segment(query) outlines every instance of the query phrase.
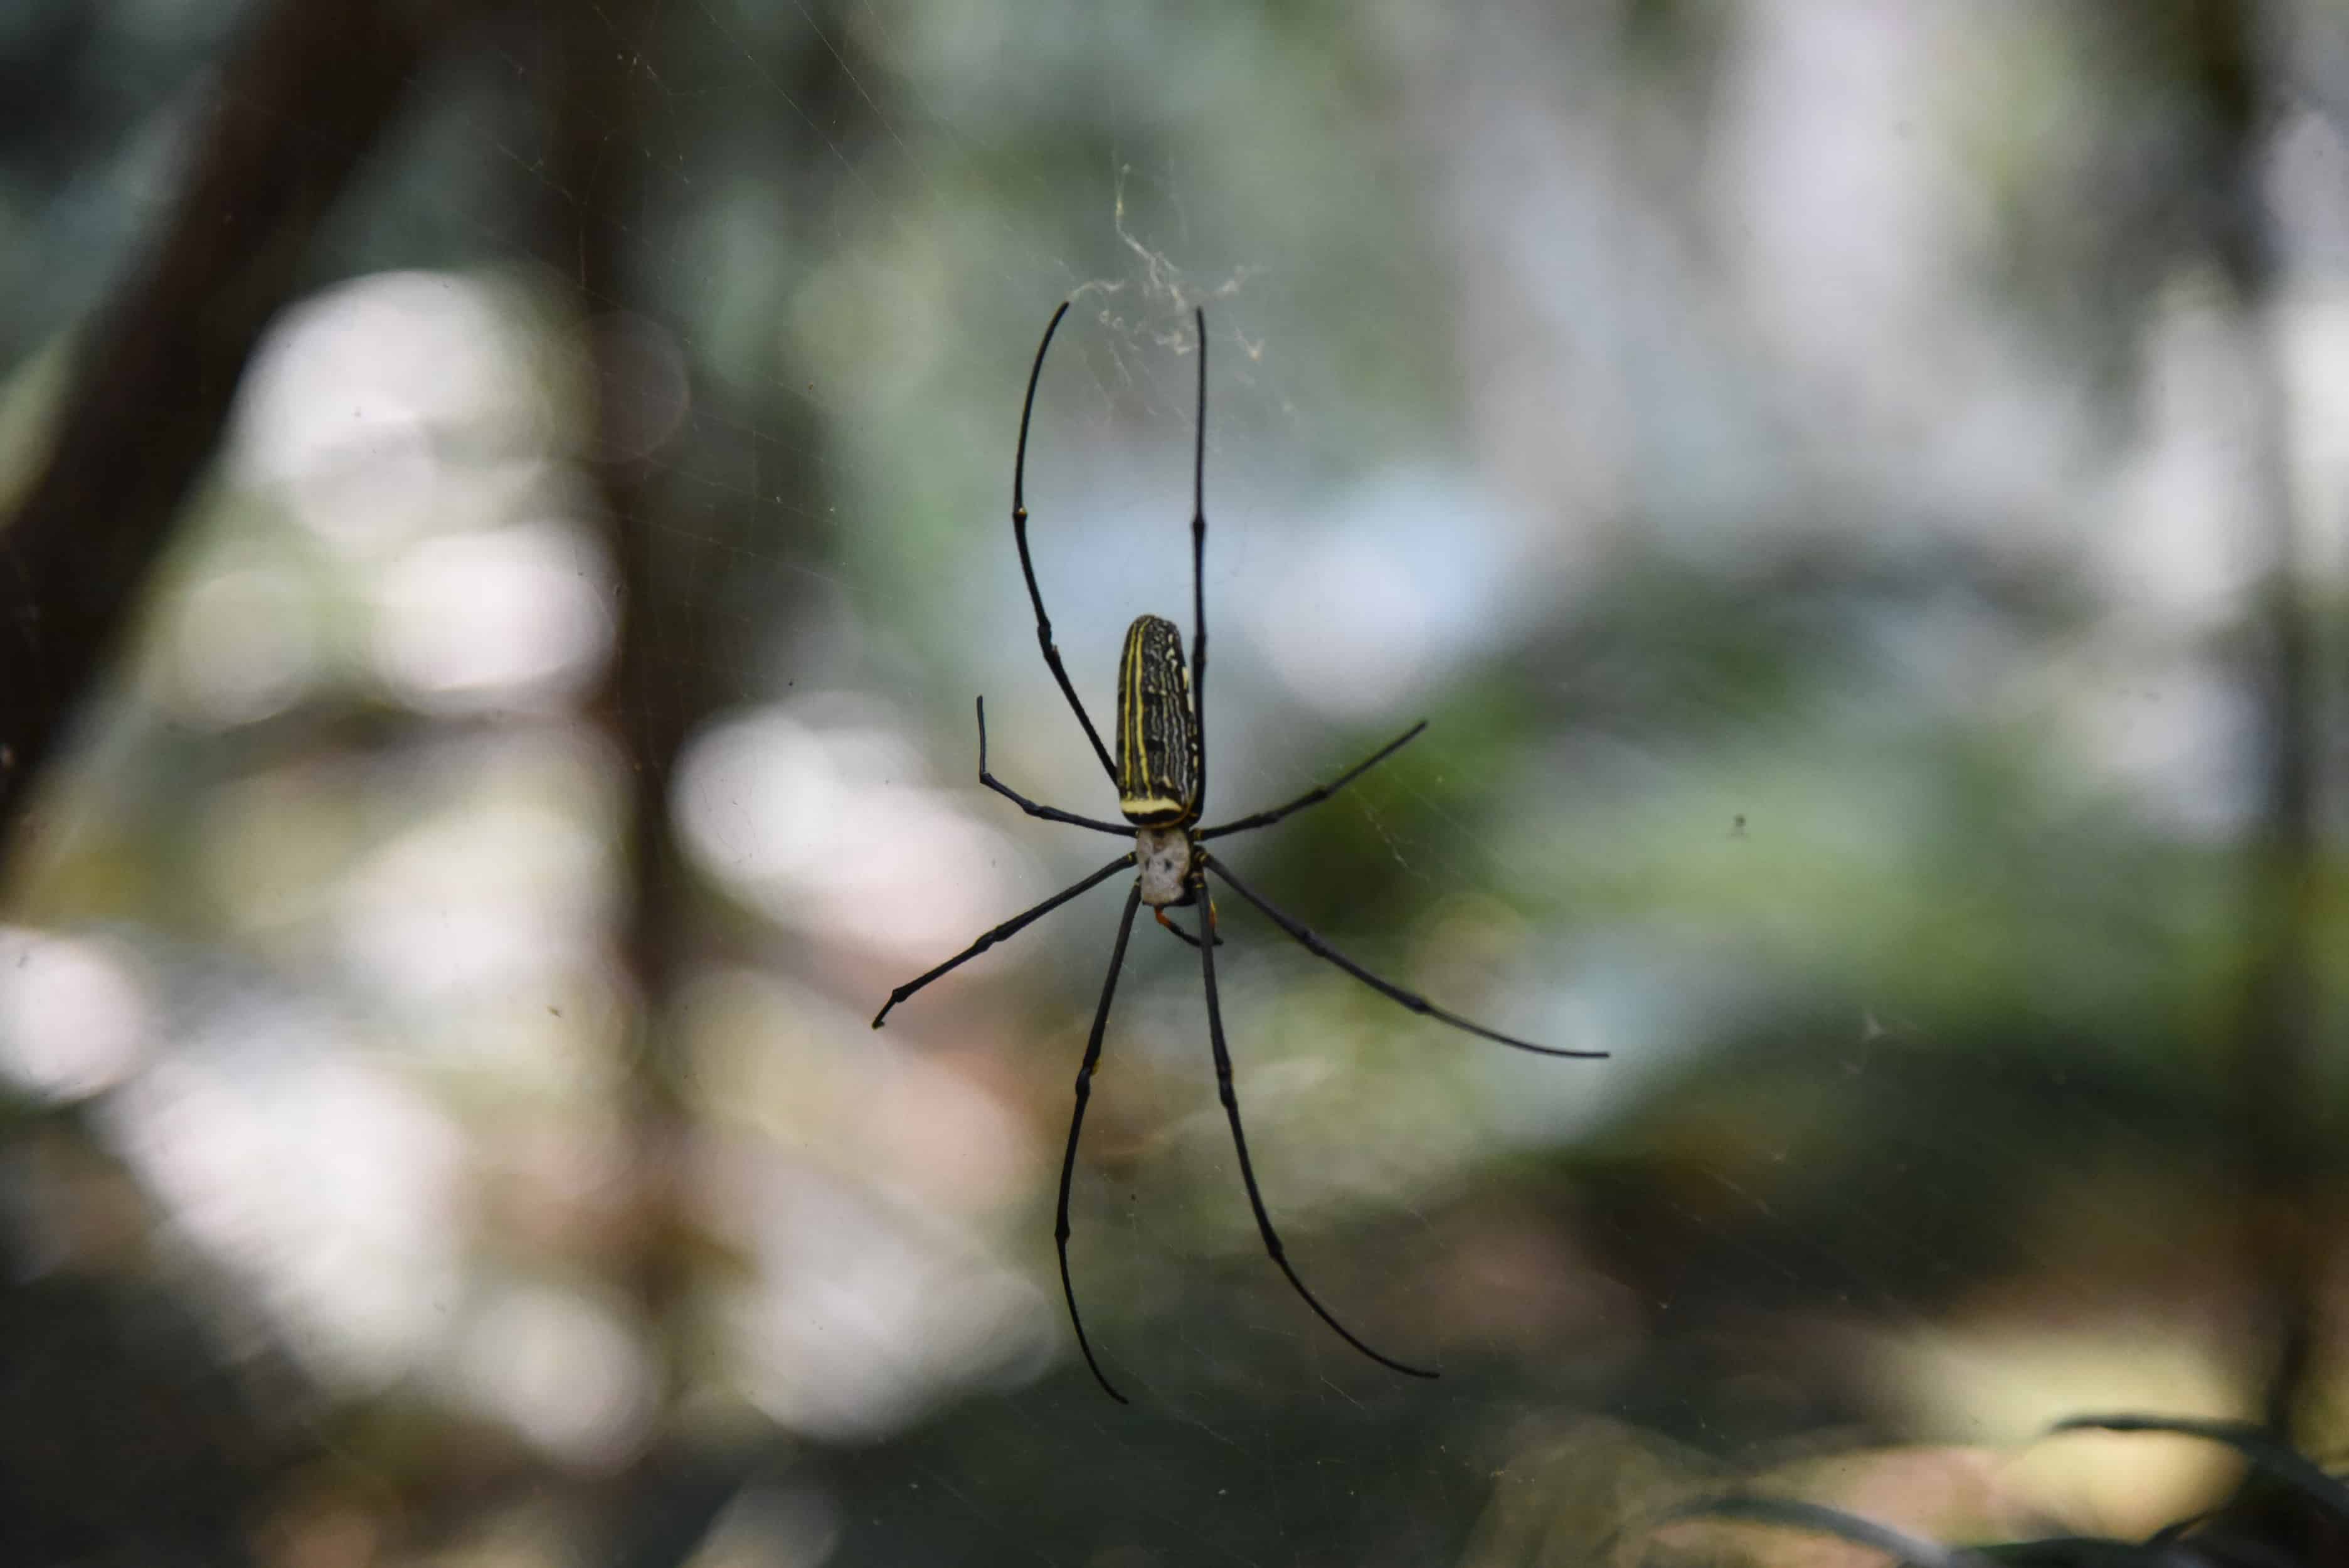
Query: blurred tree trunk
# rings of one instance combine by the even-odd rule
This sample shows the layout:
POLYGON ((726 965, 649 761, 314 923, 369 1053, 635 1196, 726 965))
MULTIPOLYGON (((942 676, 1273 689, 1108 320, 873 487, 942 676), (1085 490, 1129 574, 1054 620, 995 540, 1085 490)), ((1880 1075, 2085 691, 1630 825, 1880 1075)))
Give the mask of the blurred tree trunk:
MULTIPOLYGON (((761 407, 698 418, 698 400, 728 395, 706 384, 688 386, 686 426, 650 452, 638 425, 644 366, 630 350, 639 335, 684 339, 659 269, 675 262, 650 237, 675 231, 686 181, 657 180, 653 154, 678 109, 662 81, 668 8, 654 0, 536 0, 546 141, 544 258, 567 279, 590 355, 596 402, 588 460, 615 560, 620 599, 616 660, 596 709, 626 756, 633 791, 625 852, 630 881, 616 944, 636 1002, 623 1091, 630 1130, 628 1222, 619 1267, 652 1345, 660 1387, 648 1446, 608 1487, 602 1560, 628 1568, 682 1563, 769 1453, 765 1442, 710 1444, 690 1430, 682 1413, 694 1391, 695 1291, 702 1245, 688 1183, 698 1128, 674 1018, 678 990, 690 978, 704 933, 698 896, 671 830, 672 793, 680 751, 696 727, 730 701, 761 650, 730 643, 730 634, 765 625, 788 601, 779 593, 758 593, 756 615, 733 608, 733 596, 760 588, 761 564, 818 548, 805 523, 820 508, 795 508, 781 529, 768 495, 812 496, 821 484, 803 414, 761 407), (700 471, 740 472, 744 465, 760 477, 750 486, 676 483, 700 471), (728 562, 714 583, 703 552, 715 551, 728 562)), ((838 60, 825 54, 816 96, 837 97, 838 60)), ((808 182, 788 163, 776 176, 796 192, 808 182)), ((774 149, 784 162, 796 140, 774 149)))
MULTIPOLYGON (((2236 356, 2248 396, 2246 438, 2253 547, 2265 554, 2249 619, 2244 676, 2256 723, 2259 810, 2248 847, 2243 975, 2237 1022, 2237 1109, 2245 1212, 2243 1241, 2261 1348, 2261 1417, 2279 1439, 2302 1447, 2319 1424, 2315 1406, 2323 1351, 2321 1125, 2314 1064, 2317 811, 2319 775, 2313 624, 2303 593, 2287 430, 2289 411, 2276 344, 2279 259, 2261 171, 2277 67, 2272 16, 2255 0, 2197 0, 2189 10, 2202 109, 2217 134, 2198 216, 2228 285, 2236 356)), ((2211 1528, 2262 1542, 2294 1561, 2338 1561, 2345 1545, 2337 1522, 2281 1483, 2253 1471, 2211 1528)))
POLYGON ((2261 1397, 2263 1418, 2287 1441, 2304 1431, 2319 1331, 2316 1142, 2312 1119, 2317 770, 2312 621, 2301 588, 2299 531, 2292 492, 2287 406, 2274 340, 2278 261, 2262 183, 2269 44, 2262 7, 2252 0, 2202 0, 2193 14, 2204 108, 2218 134, 2202 221, 2229 286, 2239 362, 2250 392, 2248 447, 2255 545, 2266 558, 2252 610, 2247 677, 2257 721, 2260 812, 2250 848, 2245 972, 2238 1027, 2242 1166, 2250 1200, 2246 1239, 2261 1326, 2271 1335, 2261 1397))
POLYGON ((547 252, 568 275, 589 358, 595 404, 587 459, 614 556, 620 597, 615 663, 599 707, 630 768, 632 794, 625 852, 630 880, 618 944, 636 1001, 636 1021, 628 1039, 627 1106, 633 1135, 627 1284, 660 1348, 663 1413, 682 1387, 677 1318, 687 1285, 677 1171, 687 1129, 659 1020, 680 968, 689 917, 667 817, 677 754, 703 702, 675 655, 691 608, 667 589, 649 511, 657 503, 626 428, 631 399, 623 330, 630 314, 642 308, 627 239, 645 231, 645 95, 656 89, 646 58, 658 15, 645 0, 606 0, 596 6, 538 0, 547 153, 547 252))
POLYGON ((0 832, 20 832, 27 789, 55 752, 69 720, 116 650, 185 498, 213 450, 248 358, 268 321, 296 292, 316 229, 399 109, 428 64, 476 7, 473 0, 280 0, 258 9, 207 92, 171 219, 78 349, 71 385, 47 462, 0 532, 0 832))

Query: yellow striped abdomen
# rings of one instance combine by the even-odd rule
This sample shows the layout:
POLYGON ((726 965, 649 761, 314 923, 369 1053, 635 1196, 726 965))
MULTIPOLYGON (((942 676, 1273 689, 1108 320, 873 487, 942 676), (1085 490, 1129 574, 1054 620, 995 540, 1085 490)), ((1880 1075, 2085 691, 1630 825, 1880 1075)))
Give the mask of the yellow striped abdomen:
POLYGON ((1164 618, 1144 614, 1132 623, 1125 642, 1119 670, 1117 720, 1117 779, 1122 813, 1136 826, 1173 826, 1195 821, 1199 812, 1200 743, 1193 709, 1190 680, 1180 629, 1164 618))

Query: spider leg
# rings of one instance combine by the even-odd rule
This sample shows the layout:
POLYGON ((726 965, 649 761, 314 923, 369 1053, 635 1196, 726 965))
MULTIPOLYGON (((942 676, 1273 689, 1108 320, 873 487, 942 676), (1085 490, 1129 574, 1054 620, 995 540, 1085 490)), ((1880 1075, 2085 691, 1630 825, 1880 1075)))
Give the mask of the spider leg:
POLYGON ((1268 1254, 1286 1276, 1301 1299, 1340 1336, 1367 1357, 1402 1374, 1433 1379, 1440 1374, 1396 1361, 1368 1346, 1336 1319, 1309 1291, 1286 1257, 1284 1248, 1263 1202, 1246 1144, 1233 1079, 1233 1068, 1223 1030, 1214 961, 1215 943, 1200 944, 1208 1022, 1220 1100, 1226 1111, 1244 1183, 1268 1254))
POLYGON ((1328 784, 1318 786, 1288 803, 1223 824, 1197 830, 1194 837, 1203 840, 1249 830, 1273 824, 1303 809, 1325 800, 1423 732, 1428 723, 1423 719, 1392 741, 1328 784))
POLYGON ((1090 1369, 1105 1392, 1121 1404, 1129 1403, 1108 1380, 1094 1356, 1083 1330, 1072 1287, 1068 1259, 1068 1243, 1071 1233, 1069 1215, 1072 1175, 1081 1127, 1091 1093, 1091 1080, 1101 1056, 1106 1023, 1140 899, 1139 887, 1131 892, 1124 906, 1084 1056, 1075 1081, 1075 1102, 1060 1179, 1055 1233, 1061 1275, 1074 1333, 1090 1369))
MULTIPOLYGON (((1164 909, 1154 910, 1157 923, 1163 927, 1187 945, 1196 949, 1200 942, 1168 917, 1164 909)), ((1216 944, 1219 946, 1225 944, 1218 932, 1215 936, 1216 944)), ((1213 929, 1212 917, 1209 922, 1209 928, 1213 929)))
POLYGON ((1574 1058, 1604 1058, 1609 1053, 1544 1047, 1499 1033, 1428 1002, 1425 998, 1375 975, 1326 944, 1318 934, 1269 903, 1239 881, 1225 864, 1202 851, 1201 862, 1307 949, 1415 1013, 1431 1016, 1464 1031, 1512 1047, 1544 1056, 1574 1058))
POLYGON ((988 770, 987 761, 988 745, 983 696, 978 698, 978 725, 979 739, 979 780, 986 787, 1010 799, 1030 816, 1129 838, 1135 831, 1131 824, 1119 824, 1076 815, 1032 801, 997 779, 988 770))
POLYGON ((1072 686, 1054 641, 1032 563, 1027 534, 1028 513, 1024 504, 1024 459, 1036 387, 1050 343, 1070 304, 1064 300, 1053 315, 1037 351, 1023 404, 1015 463, 1013 521, 1015 540, 1028 592, 1036 613, 1038 638, 1046 663, 1082 727, 1101 763, 1114 785, 1117 777, 1114 764, 1072 686))
POLYGON ((1135 862, 1131 851, 1071 886, 989 930, 963 951, 894 991, 872 1022, 873 1028, 879 1028, 894 1007, 936 979, 985 951, 1001 940, 1014 934, 1037 919, 1135 862))
POLYGON ((1193 716, 1196 747, 1198 778, 1194 800, 1204 803, 1207 779, 1204 685, 1204 674, 1206 662, 1207 633, 1204 604, 1204 549, 1206 523, 1204 514, 1204 459, 1206 393, 1206 344, 1203 307, 1195 307, 1195 321, 1198 337, 1197 410, 1195 424, 1195 505, 1192 530, 1194 562, 1195 604, 1192 681, 1193 716))

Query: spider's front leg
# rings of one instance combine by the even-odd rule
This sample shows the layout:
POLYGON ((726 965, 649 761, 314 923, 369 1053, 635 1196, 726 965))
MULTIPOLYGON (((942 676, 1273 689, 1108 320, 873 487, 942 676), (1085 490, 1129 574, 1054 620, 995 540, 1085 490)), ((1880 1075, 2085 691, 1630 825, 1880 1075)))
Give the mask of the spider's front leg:
POLYGON ((1083 817, 1033 801, 1003 783, 992 775, 988 766, 988 738, 984 710, 984 696, 977 697, 977 716, 979 743, 978 778, 982 785, 1011 800, 1030 817, 1077 826, 1122 837, 1131 831, 1130 826, 1083 817))
POLYGON ((1070 305, 1065 300, 1053 315, 1040 343, 1030 371, 1021 413, 1016 454, 1012 517, 1016 545, 1025 583, 1035 614, 1038 639, 1043 658, 1080 723, 1099 761, 1113 781, 1116 778, 1116 768, 1073 686, 1055 643, 1036 576, 1027 534, 1029 513, 1024 502, 1025 457, 1038 381, 1052 337, 1070 305))

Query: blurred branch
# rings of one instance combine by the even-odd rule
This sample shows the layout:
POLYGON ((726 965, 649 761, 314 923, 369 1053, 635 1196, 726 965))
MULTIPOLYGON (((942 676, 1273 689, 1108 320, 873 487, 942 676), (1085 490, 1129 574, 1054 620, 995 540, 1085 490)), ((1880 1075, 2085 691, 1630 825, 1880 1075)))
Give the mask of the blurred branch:
POLYGON ((2289 1442, 2306 1420, 2317 1330, 2315 1130, 2309 1120, 2313 1016, 2317 752, 2312 621, 2302 593, 2298 526, 2291 489, 2287 402, 2272 338, 2277 261, 2261 181, 2269 42, 2265 9, 2254 0, 2201 0, 2193 12, 2201 99, 2219 136, 2205 214, 2209 242, 2230 286, 2240 360, 2252 397, 2247 418, 2254 524, 2268 555, 2252 612, 2249 681, 2260 737, 2261 814, 2250 849, 2246 962, 2238 1025, 2242 1165, 2250 1202, 2246 1243, 2262 1322, 2274 1330, 2261 1408, 2271 1430, 2289 1442))
POLYGON ((688 913, 667 823, 668 796, 678 751, 702 705, 673 667, 661 679, 660 655, 678 620, 663 596, 644 463, 630 453, 626 433, 628 365, 615 328, 641 293, 630 270, 629 235, 645 206, 642 95, 655 88, 643 54, 657 18, 644 0, 612 0, 595 7, 543 0, 537 9, 548 156, 548 247, 568 272, 596 381, 588 463, 614 553, 621 603, 616 659, 600 707, 635 775, 626 852, 631 882, 618 941, 638 1006, 628 1060, 635 1222, 626 1282, 660 1349, 665 1408, 683 1382, 677 1319, 687 1284, 681 1200, 674 1187, 688 1121, 661 1037, 659 1016, 676 979, 688 913))
POLYGON ((668 824, 672 782, 685 739, 710 707, 707 659, 690 656, 704 605, 693 599, 654 524, 663 504, 628 434, 632 362, 625 351, 629 318, 653 315, 639 270, 648 203, 646 126, 657 115, 659 7, 641 0, 606 0, 595 6, 542 0, 537 7, 547 150, 547 250, 568 275, 594 370, 595 400, 587 468, 595 486, 616 566, 620 603, 615 661, 598 707, 631 768, 633 794, 624 850, 630 879, 616 940, 636 1005, 626 1057, 630 1223, 618 1271, 648 1336, 657 1381, 656 1415, 644 1450, 609 1483, 600 1560, 622 1568, 662 1568, 688 1560, 760 1463, 758 1449, 707 1452, 677 1429, 676 1411, 690 1392, 696 1241, 686 1177, 694 1128, 667 1017, 694 940, 691 890, 668 824))
POLYGON ((473 0, 276 0, 254 16, 205 97, 179 201, 146 260, 123 284, 82 346, 49 458, 0 537, 0 832, 16 828, 29 783, 53 756, 69 718, 115 648, 182 501, 214 447, 247 360, 266 323, 296 290, 316 229, 404 101, 420 69, 473 0))
MULTIPOLYGON (((652 129, 674 115, 666 5, 659 0, 536 0, 547 157, 542 191, 547 258, 569 281, 596 382, 588 464, 615 560, 620 605, 615 660, 597 712, 626 758, 633 792, 625 850, 630 882, 616 940, 636 1005, 626 1057, 630 1227, 617 1269, 648 1338, 658 1381, 657 1410, 642 1451, 609 1481, 600 1560, 620 1568, 665 1568, 693 1557, 717 1517, 770 1459, 768 1439, 714 1440, 678 1418, 695 1392, 695 1289, 708 1254, 688 1184, 698 1126, 675 1030, 676 997, 707 934, 671 827, 672 784, 686 740, 723 699, 728 672, 753 652, 710 632, 714 595, 694 553, 719 539, 756 539, 770 552, 788 543, 760 510, 761 490, 681 504, 661 476, 729 459, 711 451, 755 427, 762 442, 773 436, 777 416, 685 422, 671 446, 649 454, 635 430, 642 362, 627 351, 633 334, 673 331, 656 288, 666 186, 656 187, 652 129)), ((789 470, 768 480, 804 493, 817 482, 786 455, 789 470)), ((724 395, 707 384, 688 389, 697 401, 724 395)), ((820 85, 837 78, 836 62, 817 66, 820 85)))

